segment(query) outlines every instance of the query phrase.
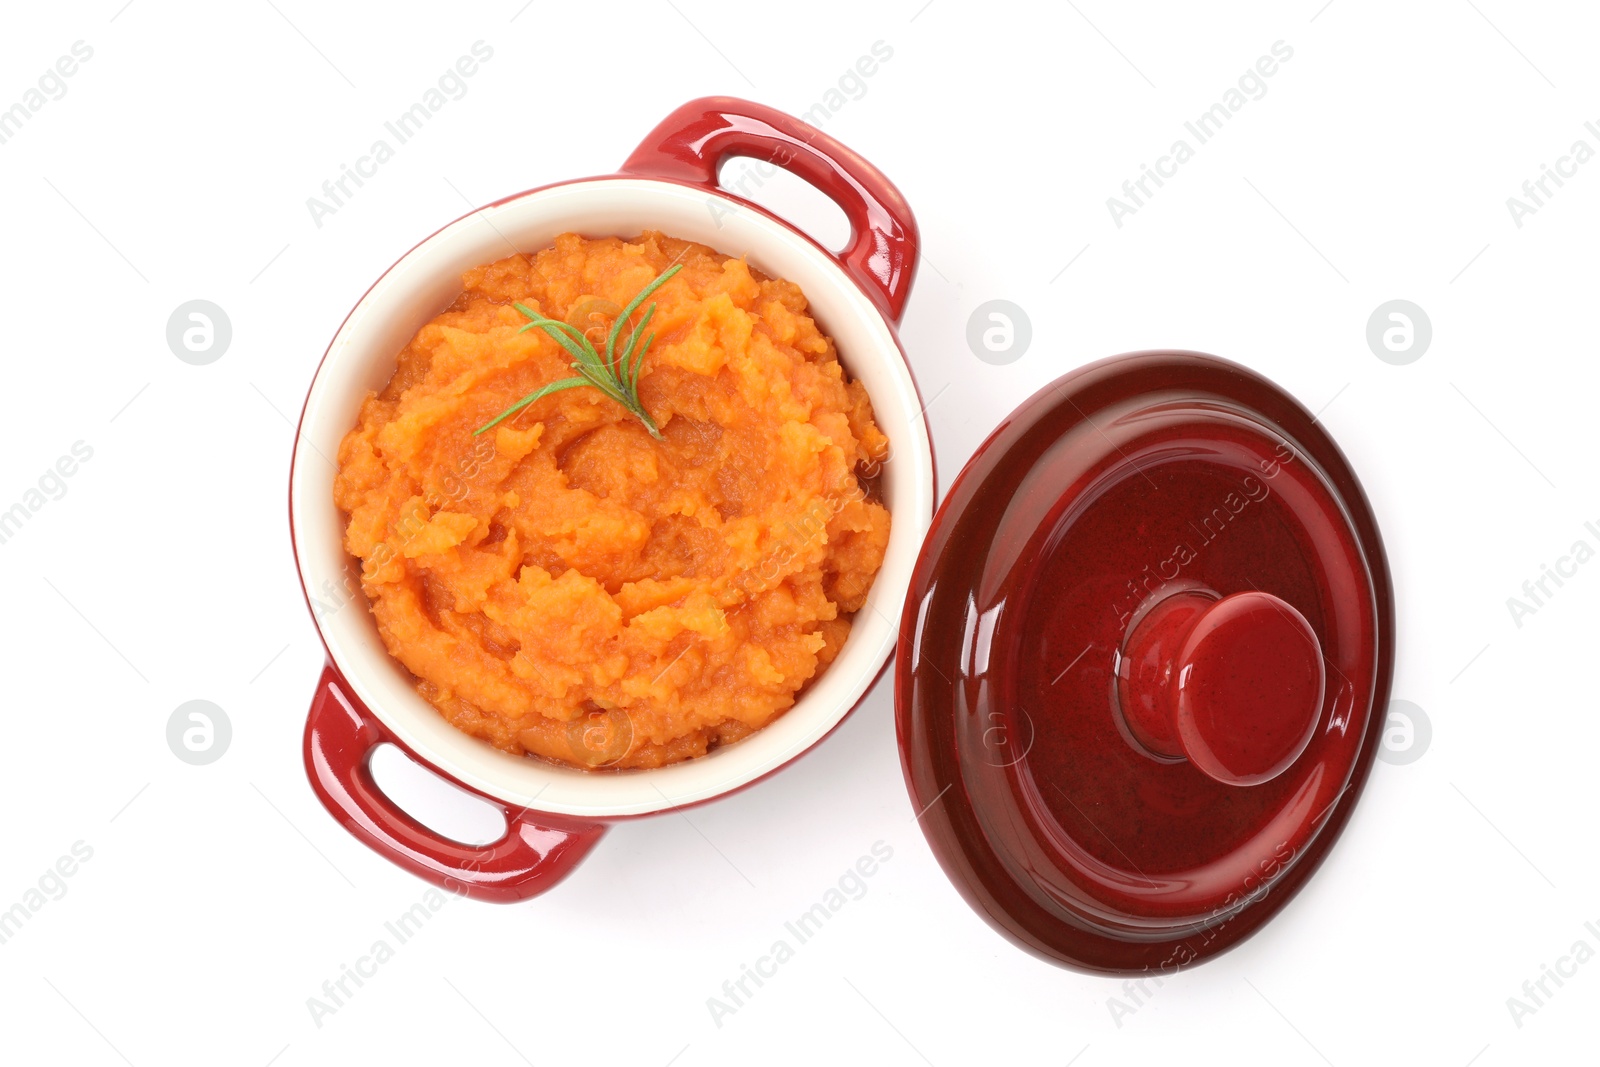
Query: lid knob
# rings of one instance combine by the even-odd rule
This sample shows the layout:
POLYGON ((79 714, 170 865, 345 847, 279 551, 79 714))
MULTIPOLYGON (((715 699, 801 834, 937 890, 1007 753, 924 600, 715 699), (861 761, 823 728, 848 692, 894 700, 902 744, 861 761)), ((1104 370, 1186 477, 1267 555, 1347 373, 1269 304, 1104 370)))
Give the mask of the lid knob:
POLYGON ((1133 740, 1158 757, 1185 759, 1209 777, 1224 784, 1247 786, 1269 781, 1291 766, 1310 742, 1320 717, 1325 685, 1325 663, 1316 636, 1307 621, 1291 604, 1265 592, 1244 592, 1221 598, 1208 592, 1187 591, 1170 594, 1144 611, 1124 638, 1118 670, 1118 704, 1133 740))

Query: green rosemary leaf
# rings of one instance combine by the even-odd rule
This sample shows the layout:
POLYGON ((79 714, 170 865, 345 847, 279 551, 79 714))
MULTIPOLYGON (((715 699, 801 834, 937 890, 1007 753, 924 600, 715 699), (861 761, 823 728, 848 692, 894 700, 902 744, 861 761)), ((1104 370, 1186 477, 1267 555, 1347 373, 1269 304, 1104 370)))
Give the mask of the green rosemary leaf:
POLYGON ((639 323, 631 332, 618 363, 617 371, 619 378, 627 382, 630 391, 636 391, 637 383, 637 363, 631 359, 639 337, 654 315, 656 305, 652 304, 647 308, 639 323))
POLYGON ((474 431, 474 436, 480 435, 543 397, 562 390, 593 384, 583 377, 574 377, 553 382, 524 397, 492 420, 474 431))
POLYGON ((615 381, 602 372, 592 370, 586 367, 574 365, 574 369, 596 388, 609 398, 631 411, 634 407, 634 401, 615 381))
POLYGON ((576 340, 587 343, 581 332, 569 324, 560 320, 551 319, 531 309, 519 302, 514 302, 513 306, 531 321, 524 325, 519 332, 525 332, 531 328, 553 326, 576 340))
POLYGON ((575 345, 592 352, 592 345, 582 333, 570 324, 560 320, 552 319, 536 314, 519 303, 513 305, 525 315, 529 316, 531 321, 523 326, 519 332, 525 332, 530 329, 541 329, 567 347, 569 352, 576 351, 566 343, 569 339, 575 345))
MULTIPOLYGON (((632 372, 633 379, 636 383, 639 369, 642 365, 645 353, 653 342, 656 335, 652 332, 645 339, 634 358, 634 364, 632 372)), ((635 393, 638 392, 635 385, 635 393)))
POLYGON ((538 328, 560 344, 575 360, 588 365, 593 365, 599 363, 599 356, 585 337, 568 324, 538 315, 520 304, 516 304, 517 309, 532 319, 523 329, 538 328))
POLYGON ((560 390, 582 386, 592 386, 640 420, 652 437, 661 440, 659 428, 638 397, 638 382, 645 354, 657 335, 644 333, 656 310, 655 303, 646 308, 638 324, 631 327, 622 353, 616 351, 616 341, 643 301, 683 268, 675 263, 641 290, 617 316, 608 334, 603 355, 582 331, 568 323, 546 317, 520 303, 512 305, 529 320, 518 332, 539 328, 562 346, 573 357, 572 368, 578 376, 553 382, 523 398, 473 433, 481 434, 537 400, 560 390))
POLYGON ((607 338, 606 347, 608 353, 612 352, 621 329, 630 320, 632 315, 646 299, 682 269, 682 264, 674 264, 641 290, 624 308, 613 324, 607 338))

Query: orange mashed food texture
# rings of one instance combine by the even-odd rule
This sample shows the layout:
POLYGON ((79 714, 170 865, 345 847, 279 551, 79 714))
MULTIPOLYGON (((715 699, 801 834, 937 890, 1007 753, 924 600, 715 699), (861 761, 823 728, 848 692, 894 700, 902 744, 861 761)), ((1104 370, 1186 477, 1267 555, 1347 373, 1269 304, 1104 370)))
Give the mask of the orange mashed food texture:
POLYGON ((800 288, 701 246, 647 232, 634 240, 563 237, 535 256, 515 255, 464 274, 464 292, 406 345, 389 385, 367 399, 339 450, 335 502, 349 516, 345 547, 362 561, 362 583, 388 651, 416 677, 418 691, 458 728, 506 750, 588 767, 653 767, 688 759, 744 737, 780 716, 837 655, 883 561, 891 517, 876 498, 876 475, 889 450, 863 387, 845 377, 831 339, 819 331, 800 288), (472 432, 524 396, 571 373, 569 355, 513 307, 514 301, 585 330, 601 352, 613 315, 674 262, 684 268, 654 294, 656 340, 645 359, 638 392, 665 440, 593 387, 554 392, 480 436, 472 432))

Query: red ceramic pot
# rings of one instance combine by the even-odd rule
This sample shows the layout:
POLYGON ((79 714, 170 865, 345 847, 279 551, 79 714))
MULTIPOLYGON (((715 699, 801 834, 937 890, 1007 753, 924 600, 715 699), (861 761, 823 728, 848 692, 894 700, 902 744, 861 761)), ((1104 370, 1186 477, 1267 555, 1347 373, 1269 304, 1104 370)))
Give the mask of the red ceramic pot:
POLYGON ((916 222, 900 193, 877 169, 829 136, 771 108, 730 98, 707 98, 680 107, 650 134, 616 175, 560 183, 511 196, 456 220, 413 248, 364 294, 332 340, 309 391, 300 421, 290 483, 291 527, 299 573, 329 657, 309 713, 303 750, 312 786, 333 816, 374 850, 430 882, 485 900, 517 901, 545 891, 568 873, 615 820, 682 808, 729 794, 784 766, 817 744, 852 710, 884 668, 899 636, 895 625, 934 506, 933 458, 917 391, 895 333, 917 265, 916 222), (416 693, 406 672, 386 653, 357 585, 354 563, 342 548, 343 517, 332 503, 333 460, 365 394, 383 387, 408 339, 460 292, 462 271, 505 256, 507 241, 530 253, 548 246, 560 232, 631 236, 649 228, 703 243, 801 286, 821 327, 835 339, 844 366, 865 386, 894 449, 881 483, 894 526, 882 569, 840 655, 787 713, 757 734, 698 759, 650 771, 598 774, 509 755, 455 729, 416 693), (481 849, 452 842, 411 819, 376 787, 368 766, 374 747, 387 740, 448 780, 502 807, 509 827, 505 837, 481 849), (853 227, 847 248, 834 254, 769 212, 717 188, 718 165, 735 153, 770 162, 809 180, 840 204, 853 227), (343 610, 318 610, 315 603, 342 602, 343 610))

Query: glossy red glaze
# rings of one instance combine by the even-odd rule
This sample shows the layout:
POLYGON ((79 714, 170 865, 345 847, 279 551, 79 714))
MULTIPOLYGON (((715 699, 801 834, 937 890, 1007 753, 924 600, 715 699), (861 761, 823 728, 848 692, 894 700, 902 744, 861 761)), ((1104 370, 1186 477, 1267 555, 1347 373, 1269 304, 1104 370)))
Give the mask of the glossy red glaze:
POLYGON ((1299 757, 1314 735, 1324 695, 1325 669, 1316 637, 1307 620, 1291 605, 1268 593, 1249 591, 1222 598, 1205 592, 1185 591, 1159 599, 1128 632, 1117 665, 1119 708, 1132 735, 1144 748, 1157 756, 1186 759, 1209 778, 1230 785, 1256 785, 1280 775, 1299 757))
POLYGON ((1183 591, 1163 597, 1151 596, 1154 603, 1136 613, 1128 628, 1116 661, 1116 708, 1134 741, 1153 756, 1176 760, 1186 758, 1173 716, 1175 676, 1183 643, 1206 608, 1217 601, 1210 593, 1183 591))
POLYGON ((396 741, 357 698, 332 663, 326 666, 313 699, 304 736, 304 756, 311 784, 324 805, 354 836, 405 869, 452 892, 490 901, 512 903, 540 894, 562 880, 605 833, 606 824, 516 811, 481 793, 476 793, 500 808, 507 821, 507 833, 499 841, 484 847, 468 846, 440 836, 403 812, 375 785, 369 766, 372 752, 379 743, 396 741))
POLYGON ((1227 361, 1192 353, 1149 353, 1104 361, 1065 376, 1019 407, 977 451, 940 507, 913 578, 897 658, 896 713, 906 778, 929 844, 959 890, 998 930, 1045 958, 1084 969, 1117 973, 1173 970, 1237 944, 1278 911, 1314 871, 1347 819, 1376 753, 1392 668, 1392 595, 1379 533, 1361 489, 1340 451, 1307 411, 1265 379, 1227 361), (1186 758, 1157 757, 1137 741, 1119 709, 1117 666, 1130 632, 1150 621, 1132 644, 1128 694, 1150 710, 1138 720, 1154 747, 1186 758), (1319 656, 1328 680, 1314 706, 1310 739, 1300 740, 1319 656), (1288 689, 1269 701, 1255 682, 1283 661, 1288 689), (1301 747, 1282 772, 1244 788, 1221 778, 1254 780, 1301 747), (1302 618, 1316 645, 1290 649, 1302 618), (1261 613, 1277 601, 1295 613, 1272 621, 1261 613), (1249 726, 1270 722, 1271 738, 1251 739, 1249 726))
POLYGON ((738 155, 754 157, 793 172, 826 193, 843 209, 853 229, 849 245, 836 256, 844 270, 870 295, 892 322, 901 318, 918 263, 919 237, 913 214, 897 188, 863 157, 827 134, 771 107, 729 97, 712 97, 690 101, 665 118, 623 165, 623 172, 701 185, 718 194, 718 171, 725 158, 738 155))
MULTIPOLYGON (((330 655, 308 715, 303 754, 314 793, 336 819, 381 856, 444 888, 486 901, 509 903, 538 895, 560 881, 592 847, 612 820, 585 820, 522 809, 513 814, 501 802, 447 774, 387 732, 347 685, 330 655), (508 834, 484 849, 466 846, 437 835, 399 810, 376 787, 367 768, 372 748, 386 739, 442 778, 507 810, 508 834)), ((770 107, 730 97, 705 97, 686 103, 661 122, 629 157, 618 175, 573 179, 573 183, 629 176, 705 188, 708 195, 782 223, 833 259, 845 275, 883 312, 904 360, 895 327, 903 313, 917 265, 919 242, 914 216, 899 190, 874 165, 827 134, 770 107), (838 203, 852 224, 852 240, 845 252, 836 254, 770 211, 717 188, 717 174, 723 159, 732 154, 756 155, 812 181, 838 203)), ((679 811, 748 789, 793 763, 793 759, 759 777, 702 801, 669 809, 679 811)), ((495 205, 572 182, 558 182, 501 198, 495 205)), ((842 725, 854 708, 799 756, 803 756, 842 725)), ((290 490, 291 544, 298 559, 290 490)), ((308 608, 315 614, 309 589, 301 588, 308 608)), ((297 426, 294 453, 301 447, 301 428, 297 426)), ((874 684, 890 666, 886 662, 874 677, 874 684)))

